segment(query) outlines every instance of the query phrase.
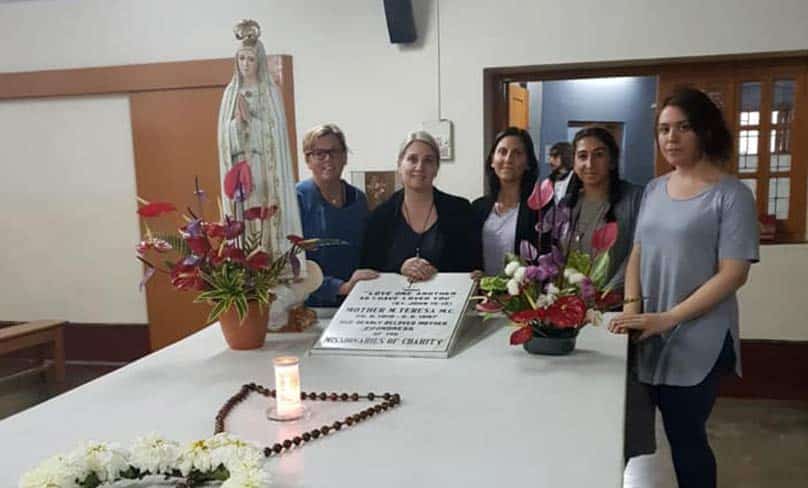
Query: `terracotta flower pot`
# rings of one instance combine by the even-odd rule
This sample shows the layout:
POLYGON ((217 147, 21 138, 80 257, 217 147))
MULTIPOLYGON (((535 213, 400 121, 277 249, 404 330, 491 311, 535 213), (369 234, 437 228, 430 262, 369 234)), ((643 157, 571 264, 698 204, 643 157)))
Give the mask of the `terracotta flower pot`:
POLYGON ((238 316, 235 306, 230 308, 221 314, 219 321, 226 341, 231 349, 238 350, 246 350, 257 349, 263 347, 266 338, 270 304, 265 306, 259 306, 259 302, 251 301, 248 305, 248 311, 240 324, 238 316))

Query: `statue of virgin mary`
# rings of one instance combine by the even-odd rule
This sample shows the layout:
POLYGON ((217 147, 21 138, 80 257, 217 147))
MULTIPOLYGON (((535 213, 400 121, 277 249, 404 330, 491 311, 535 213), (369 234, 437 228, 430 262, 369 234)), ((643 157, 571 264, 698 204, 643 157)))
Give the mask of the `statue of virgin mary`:
MULTIPOLYGON (((265 250, 274 258, 287 251, 291 246, 287 239, 288 235, 302 236, 302 227, 296 194, 285 112, 281 94, 270 73, 263 44, 259 39, 261 33, 259 24, 253 20, 243 20, 234 27, 235 37, 241 44, 236 52, 233 77, 225 90, 220 107, 218 137, 221 180, 223 184, 226 173, 237 163, 246 160, 251 171, 253 186, 244 203, 244 208, 259 206, 277 206, 277 214, 267 222, 269 231, 265 228, 262 243, 265 250)), ((256 221, 247 221, 247 233, 257 231, 260 224, 256 221)), ((305 253, 298 255, 301 262, 301 273, 306 272, 305 253)), ((224 213, 230 213, 229 205, 224 205, 224 213)))

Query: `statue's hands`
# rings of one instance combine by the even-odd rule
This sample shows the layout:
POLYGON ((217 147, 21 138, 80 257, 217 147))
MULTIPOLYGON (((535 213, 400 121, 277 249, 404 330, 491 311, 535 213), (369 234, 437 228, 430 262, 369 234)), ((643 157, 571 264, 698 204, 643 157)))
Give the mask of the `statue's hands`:
POLYGON ((339 288, 338 293, 340 295, 347 296, 359 281, 370 280, 377 278, 380 274, 376 271, 371 269, 357 269, 352 275, 349 280, 345 281, 339 288))
POLYGON ((425 281, 429 279, 437 273, 437 269, 427 260, 419 257, 412 257, 403 262, 400 273, 412 281, 425 281))
POLYGON ((243 125, 247 123, 248 117, 248 109, 246 101, 243 95, 239 94, 237 97, 233 118, 239 123, 243 125))

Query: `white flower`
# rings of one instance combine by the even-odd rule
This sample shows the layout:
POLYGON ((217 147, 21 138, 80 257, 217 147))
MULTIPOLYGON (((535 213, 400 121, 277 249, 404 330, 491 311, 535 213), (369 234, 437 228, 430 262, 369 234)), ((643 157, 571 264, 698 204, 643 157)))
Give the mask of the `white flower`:
POLYGON ((26 472, 21 478, 18 485, 19 488, 80 488, 75 480, 81 475, 67 457, 59 455, 47 459, 30 471, 26 472))
POLYGON ((545 290, 548 295, 552 295, 553 297, 559 294, 560 292, 559 288, 552 283, 551 283, 546 286, 545 290))
POLYGON ((231 472, 248 469, 260 469, 263 465, 265 458, 260 448, 254 444, 248 443, 234 436, 225 433, 223 434, 218 434, 207 441, 208 445, 212 448, 211 455, 212 466, 217 467, 222 464, 231 472))
POLYGON ((513 275, 513 279, 520 283, 524 281, 524 279, 526 272, 527 268, 523 266, 519 266, 515 271, 513 275))
POLYGON ((132 446, 130 463, 141 471, 147 471, 152 474, 169 473, 175 468, 180 454, 180 447, 179 443, 165 439, 155 434, 150 434, 146 436, 137 438, 132 446))
POLYGON ((579 283, 583 281, 586 277, 585 275, 579 272, 575 271, 566 279, 568 279, 569 283, 574 285, 579 283))
POLYGON ((187 476, 193 469, 203 472, 214 470, 218 465, 214 466, 211 456, 211 449, 206 440, 198 440, 188 444, 181 453, 177 468, 181 471, 182 475, 187 476))
POLYGON ((230 471, 230 477, 221 486, 221 488, 264 488, 269 486, 270 478, 266 472, 258 468, 230 471))
POLYGON ((505 266, 504 273, 508 276, 513 276, 516 271, 520 266, 520 263, 517 261, 511 261, 505 266))
POLYGON ((519 283, 516 279, 511 279, 506 284, 508 292, 511 296, 515 296, 519 294, 520 290, 519 283))
POLYGON ((544 308, 548 307, 553 304, 556 300, 556 295, 552 294, 542 294, 537 297, 536 303, 539 308, 544 308))
POLYGON ((82 480, 91 473, 95 473, 99 480, 103 482, 108 481, 114 481, 119 477, 119 473, 129 468, 128 456, 126 452, 119 448, 118 444, 92 441, 88 441, 84 446, 77 449, 69 454, 68 458, 78 469, 80 473, 79 478, 82 480))

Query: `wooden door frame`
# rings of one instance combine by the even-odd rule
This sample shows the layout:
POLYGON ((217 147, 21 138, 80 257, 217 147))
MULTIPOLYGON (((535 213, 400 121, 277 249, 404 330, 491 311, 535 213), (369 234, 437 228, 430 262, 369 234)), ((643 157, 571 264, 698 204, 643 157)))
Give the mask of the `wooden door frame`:
MULTIPOLYGON (((159 90, 217 87, 224 88, 233 76, 234 58, 215 59, 153 63, 116 66, 6 73, 0 73, 0 100, 122 94, 159 90)), ((267 55, 268 63, 279 63, 281 74, 280 83, 283 95, 290 143, 294 178, 298 178, 297 144, 292 57, 288 55, 267 55)))
MULTIPOLYGON (((638 76, 657 76, 657 104, 661 104, 659 85, 659 76, 673 76, 684 71, 693 76, 718 70, 725 70, 729 72, 740 72, 770 68, 808 67, 808 50, 796 50, 794 51, 772 52, 732 55, 701 56, 661 59, 634 60, 513 67, 484 68, 483 73, 483 154, 491 145, 495 134, 506 127, 508 123, 508 108, 507 85, 512 82, 528 82, 607 77, 638 76)), ((655 173, 659 174, 664 166, 657 151, 655 166, 655 173)), ((805 221, 805 197, 798 201, 798 210, 805 221)), ((795 178, 804 178, 807 170, 803 169, 795 178)), ((803 126, 795 124, 792 130, 797 131, 804 130, 803 126)), ((792 242, 805 242, 804 236, 792 242)), ((730 125, 734 127, 734 120, 729 120, 730 125)), ((798 140, 796 144, 808 144, 798 140)), ((808 97, 805 93, 797 96, 808 97)))

